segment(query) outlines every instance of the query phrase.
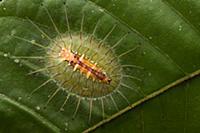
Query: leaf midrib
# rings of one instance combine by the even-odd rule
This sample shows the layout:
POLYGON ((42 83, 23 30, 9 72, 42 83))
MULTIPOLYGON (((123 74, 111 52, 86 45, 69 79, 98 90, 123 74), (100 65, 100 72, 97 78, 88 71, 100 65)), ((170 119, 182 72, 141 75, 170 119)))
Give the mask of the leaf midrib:
POLYGON ((94 130, 99 127, 106 123, 107 123, 116 118, 120 116, 130 110, 151 99, 155 98, 155 97, 160 95, 165 92, 181 84, 198 76, 200 76, 200 69, 198 69, 198 70, 179 79, 159 89, 139 100, 130 105, 125 108, 114 114, 110 117, 101 121, 93 126, 92 126, 84 131, 83 133, 87 133, 94 130))

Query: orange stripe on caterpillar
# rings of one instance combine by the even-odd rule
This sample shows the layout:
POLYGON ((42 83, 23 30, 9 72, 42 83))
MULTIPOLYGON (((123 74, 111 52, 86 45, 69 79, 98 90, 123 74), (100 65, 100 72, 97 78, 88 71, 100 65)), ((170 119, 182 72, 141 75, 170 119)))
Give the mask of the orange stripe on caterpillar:
POLYGON ((88 78, 90 77, 94 80, 99 80, 101 82, 105 83, 110 84, 111 80, 99 67, 98 69, 96 62, 95 64, 91 62, 85 58, 84 59, 84 54, 80 56, 79 54, 75 53, 72 51, 66 48, 62 48, 61 52, 59 54, 60 57, 65 61, 69 62, 69 65, 72 66, 73 66, 75 72, 78 68, 79 69, 81 73, 86 74, 84 75, 88 78))

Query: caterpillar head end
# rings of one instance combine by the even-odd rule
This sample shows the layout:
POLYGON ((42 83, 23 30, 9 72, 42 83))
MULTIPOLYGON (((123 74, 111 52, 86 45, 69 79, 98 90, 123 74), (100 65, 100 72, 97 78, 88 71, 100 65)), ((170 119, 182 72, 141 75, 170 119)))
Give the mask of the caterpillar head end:
POLYGON ((111 82, 113 80, 107 77, 104 79, 104 81, 105 83, 110 84, 111 82))

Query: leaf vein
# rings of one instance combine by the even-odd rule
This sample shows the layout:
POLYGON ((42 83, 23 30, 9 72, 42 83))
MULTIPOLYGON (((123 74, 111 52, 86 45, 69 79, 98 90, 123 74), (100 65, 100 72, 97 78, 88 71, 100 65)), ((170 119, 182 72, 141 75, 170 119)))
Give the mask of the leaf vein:
POLYGON ((28 113, 32 116, 34 117, 44 125, 50 129, 54 132, 58 132, 56 133, 60 132, 60 128, 59 128, 55 125, 36 112, 28 107, 19 103, 5 95, 0 93, 0 100, 6 101, 7 102, 23 110, 28 113))
POLYGON ((122 24, 128 28, 133 32, 135 33, 148 43, 153 49, 154 47, 154 50, 161 54, 164 58, 168 59, 169 61, 170 62, 176 66, 179 71, 180 69, 180 73, 181 72, 185 75, 187 75, 187 72, 186 72, 182 69, 180 65, 179 65, 165 52, 151 42, 150 39, 134 28, 132 27, 128 24, 122 20, 122 19, 111 13, 106 9, 101 6, 98 5, 94 2, 90 0, 86 0, 86 1, 91 3, 92 4, 93 4, 98 7, 104 10, 105 12, 106 13, 122 24))

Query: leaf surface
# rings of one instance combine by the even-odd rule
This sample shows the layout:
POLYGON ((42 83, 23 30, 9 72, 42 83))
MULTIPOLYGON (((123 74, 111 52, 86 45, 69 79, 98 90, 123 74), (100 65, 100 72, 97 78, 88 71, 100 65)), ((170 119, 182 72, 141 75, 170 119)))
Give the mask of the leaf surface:
POLYGON ((198 89, 199 85, 200 49, 199 17, 200 13, 199 9, 200 3, 196 0, 189 1, 167 0, 114 0, 110 1, 104 0, 69 0, 65 2, 61 0, 29 0, 25 1, 19 0, 5 0, 0 3, 0 91, 1 117, 4 121, 0 128, 2 132, 9 127, 11 131, 19 131, 24 130, 36 132, 79 132, 92 130, 100 125, 106 124, 95 131, 98 132, 154 132, 197 132, 199 129, 199 125, 198 89), (92 122, 88 124, 89 104, 87 100, 83 100, 78 111, 76 118, 72 120, 72 116, 77 104, 77 98, 71 98, 65 107, 64 111, 60 113, 59 109, 66 97, 66 92, 62 91, 53 99, 46 109, 42 109, 48 100, 48 96, 58 87, 53 83, 46 85, 31 97, 27 97, 31 91, 50 78, 43 74, 33 75, 26 75, 31 71, 35 70, 41 67, 41 63, 36 61, 23 59, 14 59, 13 56, 24 56, 43 55, 44 50, 24 41, 12 37, 9 35, 16 35, 30 41, 35 41, 45 46, 49 45, 49 40, 43 37, 40 31, 30 23, 29 19, 52 38, 58 35, 45 10, 46 7, 61 33, 67 32, 67 25, 65 15, 65 5, 68 9, 68 15, 70 27, 73 32, 79 33, 84 12, 85 15, 85 22, 83 26, 84 33, 91 34, 96 26, 98 27, 95 36, 101 41, 105 36, 116 23, 117 27, 106 40, 106 45, 113 46, 125 33, 130 32, 126 38, 119 45, 115 50, 117 56, 133 47, 139 45, 138 49, 128 54, 120 59, 120 65, 134 65, 143 67, 143 69, 124 69, 128 74, 141 79, 141 82, 130 79, 123 78, 122 82, 130 86, 133 90, 123 86, 119 87, 130 103, 130 107, 122 97, 117 94, 112 95, 119 110, 116 110, 115 105, 109 97, 105 97, 105 112, 106 118, 102 122, 102 108, 99 101, 94 101, 94 106, 92 112, 92 122), (123 109, 127 109, 123 113, 119 114, 123 109), (137 107, 133 109, 134 106, 136 103, 137 107))

